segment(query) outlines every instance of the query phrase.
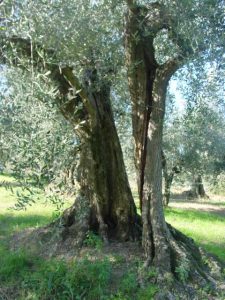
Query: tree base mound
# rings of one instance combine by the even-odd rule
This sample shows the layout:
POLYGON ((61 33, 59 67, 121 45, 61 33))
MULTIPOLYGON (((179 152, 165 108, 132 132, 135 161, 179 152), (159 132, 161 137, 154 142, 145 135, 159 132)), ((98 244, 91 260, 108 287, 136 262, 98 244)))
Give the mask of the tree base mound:
POLYGON ((157 284, 160 288, 154 299, 224 299, 225 295, 224 272, 224 264, 212 255, 209 254, 202 249, 196 246, 193 240, 187 237, 167 223, 168 229, 172 238, 170 244, 172 256, 171 260, 173 263, 171 273, 165 272, 162 266, 158 267, 154 265, 154 260, 148 267, 144 267, 144 256, 140 241, 118 242, 120 241, 110 240, 106 243, 100 237, 93 235, 90 239, 88 236, 89 231, 84 231, 73 230, 66 228, 58 221, 56 221, 47 226, 33 229, 28 229, 13 236, 10 243, 10 247, 13 251, 24 247, 29 253, 47 258, 56 257, 62 259, 81 259, 85 257, 90 257, 93 259, 102 259, 106 257, 111 257, 112 261, 115 257, 121 257, 121 261, 125 261, 127 265, 131 264, 135 261, 139 260, 139 266, 142 265, 138 272, 139 274, 137 279, 141 288, 151 283, 157 284), (156 271, 155 276, 149 279, 149 271, 152 267, 156 271), (98 239, 93 240, 93 236, 98 239))

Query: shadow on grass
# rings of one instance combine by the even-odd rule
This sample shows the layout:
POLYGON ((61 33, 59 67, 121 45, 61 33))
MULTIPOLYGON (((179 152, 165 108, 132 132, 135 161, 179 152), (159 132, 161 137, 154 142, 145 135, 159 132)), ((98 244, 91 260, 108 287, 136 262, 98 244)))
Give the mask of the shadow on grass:
POLYGON ((0 215, 0 238, 5 237, 17 231, 19 231, 29 227, 37 227, 45 225, 52 221, 52 218, 47 216, 37 215, 28 215, 30 214, 24 215, 20 215, 20 216, 7 213, 8 214, 0 215))
POLYGON ((12 187, 18 187, 25 186, 25 185, 19 182, 15 181, 10 182, 8 181, 0 181, 0 187, 6 187, 4 188, 8 189, 12 187))
POLYGON ((209 222, 209 221, 213 222, 216 221, 220 221, 225 223, 225 221, 224 217, 214 214, 213 214, 209 212, 192 210, 193 209, 185 209, 185 210, 181 208, 182 209, 176 208, 166 208, 165 212, 167 216, 172 217, 178 217, 179 219, 191 221, 192 220, 196 220, 205 221, 209 222))
POLYGON ((225 206, 225 201, 216 202, 212 200, 211 202, 209 197, 209 199, 203 198, 195 198, 191 199, 186 196, 185 194, 181 193, 172 193, 171 196, 171 202, 182 202, 196 204, 203 204, 217 206, 225 206), (209 201, 206 201, 207 200, 209 201))
POLYGON ((225 217, 221 216, 207 212, 192 210, 187 210, 176 208, 166 208, 165 213, 168 222, 188 236, 194 239, 196 243, 204 248, 209 252, 218 257, 225 263, 225 237, 222 233, 222 228, 225 227, 225 217), (188 223, 191 226, 187 226, 188 223))
POLYGON ((225 243, 220 244, 212 243, 201 243, 200 241, 199 245, 202 247, 208 252, 213 255, 214 255, 222 261, 225 267, 225 243))

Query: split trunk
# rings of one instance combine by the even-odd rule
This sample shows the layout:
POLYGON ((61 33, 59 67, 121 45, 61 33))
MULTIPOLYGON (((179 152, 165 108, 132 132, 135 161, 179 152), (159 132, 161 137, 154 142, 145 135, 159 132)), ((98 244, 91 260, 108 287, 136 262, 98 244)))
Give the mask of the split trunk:
POLYGON ((162 141, 166 94, 168 83, 171 77, 180 65, 179 59, 175 58, 167 61, 163 64, 159 64, 156 59, 154 44, 154 40, 158 32, 166 26, 168 26, 164 7, 158 3, 152 3, 147 6, 140 6, 131 1, 127 1, 129 7, 126 22, 126 59, 128 70, 128 81, 131 97, 132 107, 133 134, 135 142, 135 153, 138 187, 140 202, 143 228, 142 233, 142 243, 146 256, 146 266, 154 264, 163 276, 172 272, 177 278, 179 269, 186 269, 187 278, 190 274, 196 283, 201 285, 211 281, 198 248, 191 240, 183 235, 166 223, 163 210, 162 181, 162 141))

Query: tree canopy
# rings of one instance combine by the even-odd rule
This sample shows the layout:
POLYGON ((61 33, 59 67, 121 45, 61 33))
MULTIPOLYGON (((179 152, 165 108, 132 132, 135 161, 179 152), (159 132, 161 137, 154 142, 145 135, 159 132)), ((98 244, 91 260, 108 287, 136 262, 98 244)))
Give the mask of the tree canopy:
MULTIPOLYGON (((71 155, 69 143, 79 144, 79 161, 76 166, 76 180, 79 186, 74 204, 52 225, 59 234, 47 233, 41 230, 40 234, 50 234, 46 248, 56 243, 55 252, 63 245, 67 247, 81 247, 87 232, 91 230, 99 234, 106 243, 112 240, 123 241, 141 239, 145 255, 145 267, 155 266, 159 274, 159 282, 165 281, 171 274, 176 277, 176 269, 185 265, 187 272, 198 285, 213 283, 211 269, 205 266, 200 250, 192 241, 166 223, 163 211, 162 186, 162 172, 163 128, 169 82, 176 72, 182 68, 181 76, 187 77, 191 74, 197 78, 205 71, 222 72, 224 68, 224 1, 216 0, 200 1, 196 0, 178 1, 169 0, 149 1, 111 1, 107 0, 91 1, 29 1, 16 1, 6 0, 1 5, 2 16, 1 23, 1 63, 18 70, 16 81, 12 85, 10 76, 7 83, 13 87, 4 98, 14 97, 21 88, 24 99, 18 96, 14 101, 13 114, 19 113, 24 117, 25 125, 17 122, 25 137, 19 136, 17 145, 21 145, 29 132, 29 148, 34 149, 32 156, 39 155, 38 165, 43 171, 46 161, 54 154, 53 161, 46 166, 55 173, 59 168, 74 164, 75 157, 71 155), (127 133, 131 134, 130 123, 131 119, 134 144, 134 161, 141 217, 137 212, 127 176, 121 145, 116 125, 124 121, 128 126, 127 133), (35 117, 42 112, 37 101, 42 101, 47 108, 41 122, 37 124, 35 117), (38 144, 38 136, 45 118, 48 119, 42 141, 38 144), (54 168, 58 159, 63 160, 66 155, 70 157, 54 168), (34 110, 28 116, 25 111, 32 106, 34 110), (48 121, 57 116, 59 122, 48 121), (35 148, 32 148, 32 139, 35 139, 35 148), (65 119, 58 117, 59 111, 65 119), (49 130, 52 134, 48 140, 49 130)), ((181 121, 185 127, 175 149, 186 159, 191 156, 195 158, 188 165, 196 169, 197 163, 202 166, 205 158, 210 156, 217 148, 201 141, 210 133, 212 128, 207 126, 208 122, 217 130, 218 136, 214 135, 215 141, 221 134, 220 130, 217 119, 220 113, 216 109, 210 95, 204 100, 198 84, 194 85, 192 81, 193 90, 188 93, 189 103, 181 121), (195 95, 196 87, 199 94, 195 95)), ((173 115, 169 118, 176 129, 180 127, 179 121, 173 115)), ((223 94, 218 92, 219 98, 223 94)))

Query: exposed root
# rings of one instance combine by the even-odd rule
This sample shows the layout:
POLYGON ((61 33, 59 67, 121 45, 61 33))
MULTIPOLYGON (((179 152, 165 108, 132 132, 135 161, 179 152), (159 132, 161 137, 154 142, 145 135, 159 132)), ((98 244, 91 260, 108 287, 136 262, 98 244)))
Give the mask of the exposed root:
MULTIPOLYGON (((170 250, 171 272, 165 271, 163 265, 155 266, 149 261, 143 268, 147 272, 142 272, 139 279, 140 285, 144 286, 149 277, 149 270, 154 267, 157 273, 157 283, 160 287, 160 292, 155 299, 209 299, 206 297, 200 298, 199 291, 204 294, 211 293, 210 299, 223 299, 218 297, 219 293, 225 290, 223 282, 223 270, 224 266, 220 261, 197 246, 191 238, 189 238, 167 223, 168 233, 168 241, 170 250)), ((91 210, 88 200, 80 194, 73 206, 65 210, 61 218, 42 228, 27 230, 14 236, 11 243, 11 248, 18 248, 23 247, 30 252, 47 257, 57 256, 72 257, 78 255, 89 230, 91 230, 91 210)), ((143 250, 140 248, 139 258, 143 257, 143 250)), ((101 233, 101 225, 99 224, 99 233, 101 233)), ((104 227, 103 234, 106 232, 104 227)))
MULTIPOLYGON (((200 299, 197 292, 201 291, 211 293, 212 297, 211 299, 218 299, 216 295, 222 292, 221 284, 224 280, 223 275, 224 264, 214 257, 206 252, 195 244, 193 240, 171 226, 172 225, 167 224, 170 238, 169 241, 171 252, 172 273, 174 278, 173 287, 174 295, 179 294, 183 289, 183 295, 178 299, 200 299), (216 298, 212 298, 214 294, 216 298)), ((165 286, 166 281, 171 278, 168 274, 164 274, 161 272, 158 279, 159 285, 165 286)), ((167 297, 157 299, 176 299, 171 296, 167 295, 167 297)))
POLYGON ((157 273, 156 278, 153 278, 153 282, 160 286, 160 291, 155 299, 163 299, 161 300, 170 299, 197 299, 195 300, 202 299, 225 299, 225 292, 224 275, 223 271, 225 267, 223 263, 197 246, 193 240, 171 226, 172 225, 167 224, 167 232, 168 250, 170 254, 169 258, 171 267, 169 270, 167 264, 158 263, 156 260, 151 261, 147 260, 143 266, 139 277, 140 285, 143 286, 149 284, 148 278, 153 269, 157 273), (224 298, 221 297, 222 293, 224 298))
MULTIPOLYGON (((86 195, 85 195, 80 192, 72 206, 66 209, 60 217, 48 225, 40 228, 27 229, 14 235, 11 240, 10 245, 11 249, 25 248, 29 251, 33 253, 47 257, 62 255, 67 254, 70 256, 78 253, 87 237, 88 232, 91 231, 98 234, 106 246, 111 238, 121 242, 121 238, 117 236, 119 225, 117 229, 113 223, 111 229, 108 224, 106 224, 103 218, 101 209, 97 201, 93 201, 94 205, 91 206, 89 200, 86 195), (115 235, 111 234, 113 230, 115 230, 115 235)), ((138 227, 140 221, 137 217, 134 230, 139 233, 140 238, 141 228, 138 227)), ((130 240, 135 240, 136 236, 130 235, 130 240)), ((121 237, 123 233, 121 230, 121 237)))

